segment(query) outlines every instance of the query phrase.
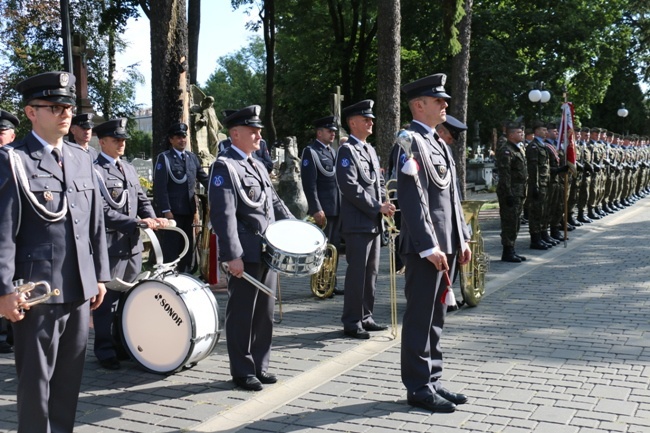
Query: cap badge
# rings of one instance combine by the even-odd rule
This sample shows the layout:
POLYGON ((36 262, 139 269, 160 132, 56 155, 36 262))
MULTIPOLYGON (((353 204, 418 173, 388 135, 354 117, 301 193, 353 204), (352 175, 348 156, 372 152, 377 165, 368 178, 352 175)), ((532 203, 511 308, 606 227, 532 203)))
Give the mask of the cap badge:
POLYGON ((65 87, 68 85, 69 81, 69 74, 65 73, 61 73, 59 76, 60 85, 61 87, 65 87))

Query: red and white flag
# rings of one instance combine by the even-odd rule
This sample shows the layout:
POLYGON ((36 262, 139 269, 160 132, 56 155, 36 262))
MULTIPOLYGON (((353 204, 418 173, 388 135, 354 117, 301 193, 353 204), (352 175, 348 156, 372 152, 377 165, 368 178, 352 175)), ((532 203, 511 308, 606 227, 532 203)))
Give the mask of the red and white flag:
POLYGON ((562 104, 562 115, 559 129, 558 142, 557 140, 558 151, 561 149, 565 149, 566 161, 569 166, 571 172, 575 177, 576 171, 576 156, 575 143, 574 120, 574 108, 572 102, 566 102, 562 104))

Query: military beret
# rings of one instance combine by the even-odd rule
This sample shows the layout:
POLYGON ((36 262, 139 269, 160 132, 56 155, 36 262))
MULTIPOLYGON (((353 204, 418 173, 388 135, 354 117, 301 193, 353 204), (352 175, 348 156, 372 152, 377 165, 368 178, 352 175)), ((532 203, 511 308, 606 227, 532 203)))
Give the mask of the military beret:
POLYGON ((600 133, 601 131, 601 129, 597 127, 593 127, 595 128, 591 128, 589 132, 592 133, 600 133))
POLYGON ((525 131, 525 135, 529 135, 534 133, 534 131, 530 128, 526 128, 525 131))
POLYGON ((446 116, 446 121, 441 124, 450 132, 450 133, 456 141, 459 137, 460 133, 467 130, 467 126, 462 122, 456 118, 448 114, 446 116))
POLYGON ((67 72, 58 71, 54 72, 48 72, 36 75, 19 82, 16 86, 16 90, 22 94, 23 102, 27 105, 31 100, 40 99, 64 104, 75 105, 76 101, 75 86, 75 76, 67 72))
POLYGON ((582 127, 580 130, 580 132, 584 132, 588 133, 590 132, 590 128, 588 127, 582 127))
POLYGON ((328 129, 335 131, 337 131, 337 127, 338 119, 336 116, 328 116, 318 119, 313 122, 313 125, 315 129, 323 128, 328 129))
POLYGON ((401 89, 406 95, 408 100, 410 100, 422 96, 428 96, 436 98, 440 98, 451 99, 451 96, 446 93, 444 86, 446 82, 446 75, 441 73, 425 77, 405 85, 401 89))
POLYGON ((554 123, 549 123, 546 125, 547 129, 551 130, 552 129, 558 129, 557 125, 554 123))
POLYGON ((532 124, 532 129, 535 130, 539 128, 546 127, 546 126, 543 122, 539 120, 534 120, 532 124))
POLYGON ((171 125, 168 129, 167 133, 169 137, 176 136, 180 136, 185 137, 187 136, 188 126, 187 124, 178 122, 180 123, 175 123, 171 125))
MULTIPOLYGON (((521 123, 515 122, 511 122, 506 125, 506 132, 509 133, 513 131, 516 131, 524 129, 523 125, 521 123)), ((532 129, 530 132, 532 133, 532 129)))
POLYGON ((237 110, 224 110, 230 113, 225 117, 224 122, 225 126, 229 129, 233 127, 242 125, 261 129, 264 127, 260 118, 261 108, 259 105, 253 105, 237 110))
POLYGON ((131 137, 127 134, 126 127, 128 122, 126 118, 118 118, 116 119, 112 119, 105 122, 94 127, 93 132, 100 138, 106 137, 108 136, 123 139, 127 139, 131 137))
POLYGON ((366 99, 344 108, 342 111, 342 118, 346 119, 352 116, 358 115, 369 118, 375 118, 372 109, 374 105, 374 101, 371 99, 366 99))
POLYGON ((71 123, 73 125, 77 125, 85 129, 91 129, 95 126, 93 120, 94 114, 92 113, 83 113, 73 117, 71 123))
POLYGON ((19 126, 19 121, 17 117, 10 113, 4 110, 0 110, 0 130, 14 129, 19 126))

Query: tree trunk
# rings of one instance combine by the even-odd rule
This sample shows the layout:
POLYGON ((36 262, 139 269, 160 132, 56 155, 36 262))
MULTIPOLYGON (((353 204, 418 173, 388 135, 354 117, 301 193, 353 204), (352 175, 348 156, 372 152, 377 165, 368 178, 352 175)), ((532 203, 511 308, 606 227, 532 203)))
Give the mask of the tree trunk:
POLYGON ((152 107, 153 147, 152 152, 154 157, 168 147, 166 132, 170 125, 177 122, 183 122, 188 123, 189 113, 189 100, 188 67, 187 58, 188 52, 186 10, 186 0, 157 0, 156 5, 156 13, 150 14, 151 56, 152 68, 152 107))
MULTIPOLYGON (((473 0, 465 0, 465 15, 459 24, 459 38, 462 48, 460 53, 453 57, 452 61, 451 80, 451 93, 452 97, 451 101, 450 114, 467 124, 468 86, 469 88, 469 72, 471 29, 471 24, 473 0)), ((456 167, 462 195, 462 198, 466 196, 465 184, 466 178, 466 151, 467 133, 462 133, 453 148, 454 157, 456 162, 456 167)))
POLYGON ((188 58, 189 68, 190 84, 197 84, 198 55, 201 13, 201 0, 188 0, 188 36, 189 54, 188 58))
POLYGON ((377 93, 377 115, 378 119, 376 131, 377 152, 382 160, 382 166, 387 167, 391 148, 395 141, 395 137, 400 125, 400 50, 401 44, 400 27, 401 23, 400 6, 400 0, 378 0, 378 49, 377 88, 382 90, 377 93))
POLYGON ((262 18, 266 51, 266 95, 264 121, 265 130, 269 148, 274 145, 276 138, 276 131, 274 121, 274 95, 275 73, 275 47, 276 43, 275 24, 275 5, 274 0, 264 0, 264 10, 262 18))

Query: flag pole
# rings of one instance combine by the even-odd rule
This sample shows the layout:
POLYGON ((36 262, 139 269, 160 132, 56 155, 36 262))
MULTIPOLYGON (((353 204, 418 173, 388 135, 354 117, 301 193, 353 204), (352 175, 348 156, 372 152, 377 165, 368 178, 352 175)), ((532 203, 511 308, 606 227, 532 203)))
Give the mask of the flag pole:
MULTIPOLYGON (((569 185, 569 176, 573 174, 570 170, 564 173, 564 247, 567 248, 568 232, 568 215, 569 211, 568 207, 569 185)), ((567 154, 568 150, 567 148, 569 140, 568 137, 569 132, 568 129, 568 123, 564 129, 562 138, 564 147, 564 153, 563 162, 566 166, 567 162, 567 154)), ((568 103, 567 94, 567 89, 566 84, 563 87, 563 94, 564 104, 568 103)), ((565 107, 562 107, 562 111, 563 121, 566 115, 564 113, 565 107)))

